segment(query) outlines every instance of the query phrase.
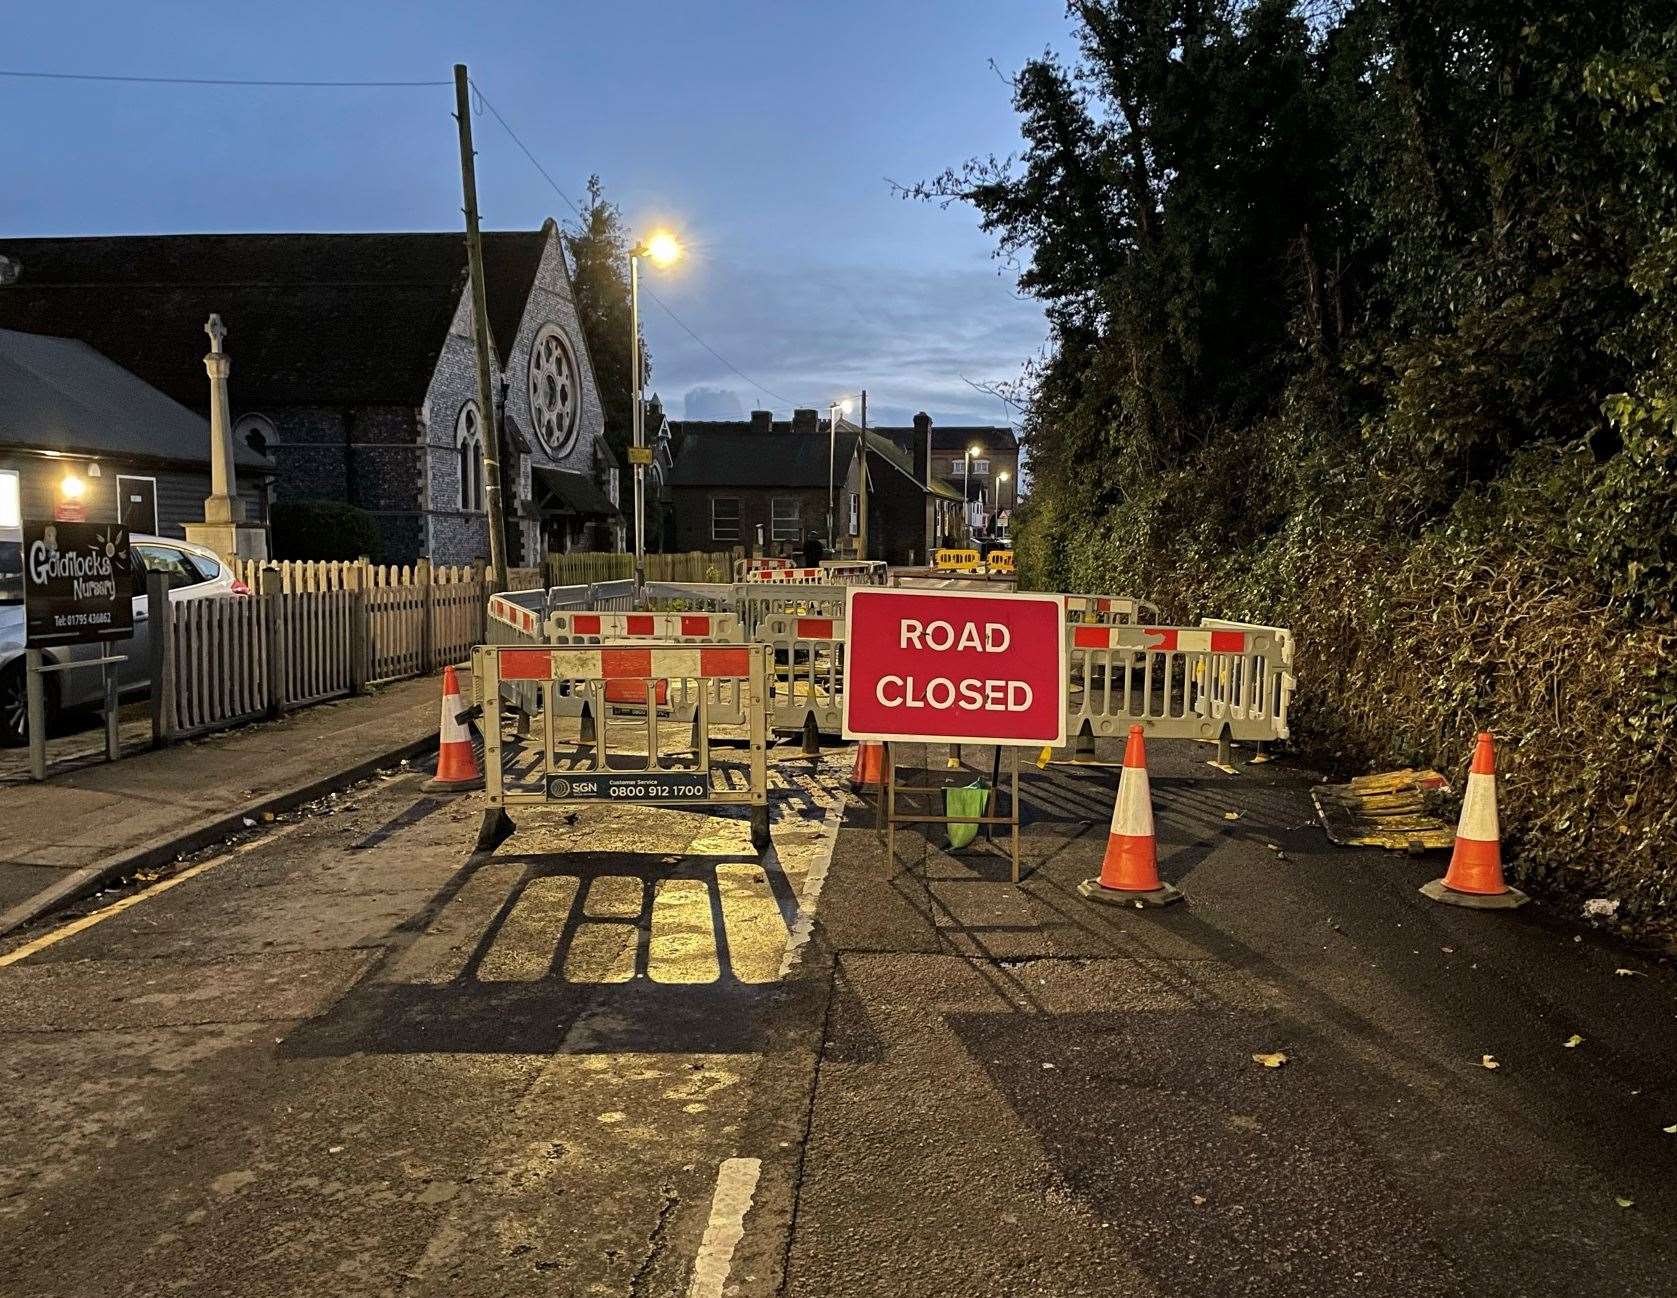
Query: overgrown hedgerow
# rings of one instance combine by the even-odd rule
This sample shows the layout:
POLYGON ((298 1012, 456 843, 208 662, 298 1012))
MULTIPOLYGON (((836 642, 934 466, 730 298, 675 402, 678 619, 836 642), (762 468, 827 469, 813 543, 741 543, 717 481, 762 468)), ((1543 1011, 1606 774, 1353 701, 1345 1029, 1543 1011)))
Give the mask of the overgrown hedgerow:
POLYGON ((922 197, 971 204, 1050 318, 1050 348, 1018 385, 1030 488, 1015 525, 1023 576, 1041 587, 1144 595, 1184 621, 1208 614, 1290 625, 1298 641, 1295 735, 1344 767, 1425 762, 1459 778, 1478 728, 1499 735, 1506 849, 1516 877, 1535 887, 1620 897, 1622 916, 1648 930, 1677 928, 1677 124, 1677 10, 1664 0, 1079 0, 1069 6, 1077 53, 1031 60, 1013 82, 1024 147, 1014 159, 977 159, 914 190, 922 197))

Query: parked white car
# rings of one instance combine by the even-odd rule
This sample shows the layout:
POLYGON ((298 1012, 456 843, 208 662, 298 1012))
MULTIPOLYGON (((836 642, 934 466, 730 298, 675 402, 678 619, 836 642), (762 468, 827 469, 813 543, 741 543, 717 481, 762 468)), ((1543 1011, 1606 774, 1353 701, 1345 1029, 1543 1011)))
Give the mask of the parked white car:
MULTIPOLYGON (((21 532, 17 529, 0 529, 0 745, 17 746, 27 742, 25 631, 21 532)), ((138 570, 166 574, 171 603, 191 599, 249 597, 250 591, 210 549, 187 542, 137 534, 131 538, 138 570)), ((134 634, 126 640, 49 648, 42 652, 50 662, 93 660, 107 653, 126 655, 127 660, 116 667, 120 695, 144 695, 150 689, 149 668, 150 636, 146 595, 142 590, 133 599, 134 634)), ((99 705, 103 700, 101 672, 91 667, 45 675, 49 731, 59 711, 99 705)))

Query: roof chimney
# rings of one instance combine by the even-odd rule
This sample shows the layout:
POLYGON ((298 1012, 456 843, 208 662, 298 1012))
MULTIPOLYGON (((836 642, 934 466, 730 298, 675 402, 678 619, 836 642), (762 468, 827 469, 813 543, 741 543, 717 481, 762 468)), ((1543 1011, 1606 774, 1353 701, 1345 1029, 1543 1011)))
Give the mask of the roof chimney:
POLYGON ((927 487, 931 487, 931 419, 924 411, 914 415, 913 423, 914 431, 911 448, 915 478, 927 487))
POLYGON ((771 411, 765 410, 753 410, 750 414, 750 429, 753 433, 764 434, 771 434, 773 430, 773 415, 771 411))
POLYGON ((818 432, 818 410, 811 408, 802 408, 793 410, 792 425, 792 432, 796 434, 813 435, 818 432))

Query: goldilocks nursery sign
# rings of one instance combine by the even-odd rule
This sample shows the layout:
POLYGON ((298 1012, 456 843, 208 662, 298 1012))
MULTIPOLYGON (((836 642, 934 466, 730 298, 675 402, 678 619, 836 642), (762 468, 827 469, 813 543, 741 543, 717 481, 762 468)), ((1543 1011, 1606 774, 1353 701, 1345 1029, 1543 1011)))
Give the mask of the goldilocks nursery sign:
POLYGON ((128 529, 112 524, 61 522, 26 522, 23 531, 23 559, 27 646, 31 648, 127 638, 133 631, 134 568, 128 529))

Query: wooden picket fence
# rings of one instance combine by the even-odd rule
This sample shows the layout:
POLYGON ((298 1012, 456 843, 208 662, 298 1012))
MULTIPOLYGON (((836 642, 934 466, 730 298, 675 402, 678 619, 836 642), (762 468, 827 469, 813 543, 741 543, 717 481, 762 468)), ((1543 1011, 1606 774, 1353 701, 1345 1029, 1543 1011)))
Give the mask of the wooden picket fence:
POLYGON ((153 703, 153 735, 161 743, 359 692, 368 685, 422 675, 465 660, 483 637, 488 584, 479 568, 437 568, 424 563, 399 567, 354 563, 240 563, 235 573, 254 592, 250 598, 171 601, 165 633, 151 638, 153 703))
MULTIPOLYGON (((251 598, 171 601, 165 633, 151 639, 151 679, 163 685, 153 691, 153 730, 161 743, 359 692, 369 685, 423 675, 463 660, 486 637, 485 610, 489 584, 481 567, 389 566, 357 561, 309 562, 241 561, 234 573, 252 592, 251 598)), ((509 570, 510 590, 621 583, 634 575, 631 554, 550 555, 541 567, 509 570)), ((732 570, 735 552, 646 555, 647 578, 656 581, 724 580, 732 570)), ((628 591, 608 595, 600 591, 601 607, 627 606, 628 591)))
MULTIPOLYGON (((630 579, 635 575, 633 554, 597 553, 549 554, 545 561, 546 581, 538 583, 549 587, 580 585, 630 579)), ((647 581, 664 582, 728 581, 736 557, 743 556, 743 551, 706 552, 695 551, 682 553, 650 553, 644 556, 647 581)))

